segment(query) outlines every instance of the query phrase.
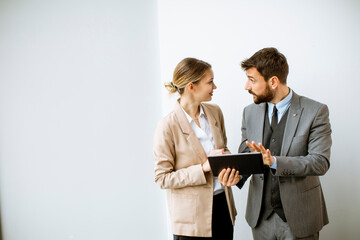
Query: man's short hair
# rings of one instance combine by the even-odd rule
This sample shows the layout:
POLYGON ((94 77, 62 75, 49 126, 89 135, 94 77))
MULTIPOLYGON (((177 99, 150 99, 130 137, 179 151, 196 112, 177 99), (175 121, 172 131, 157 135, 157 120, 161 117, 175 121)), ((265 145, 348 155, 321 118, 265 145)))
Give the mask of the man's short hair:
POLYGON ((286 57, 275 48, 263 48, 257 52, 252 56, 246 60, 242 61, 241 66, 243 70, 247 70, 253 67, 255 67, 260 74, 264 77, 265 81, 268 81, 272 76, 277 76, 282 84, 286 84, 287 77, 289 69, 286 57))

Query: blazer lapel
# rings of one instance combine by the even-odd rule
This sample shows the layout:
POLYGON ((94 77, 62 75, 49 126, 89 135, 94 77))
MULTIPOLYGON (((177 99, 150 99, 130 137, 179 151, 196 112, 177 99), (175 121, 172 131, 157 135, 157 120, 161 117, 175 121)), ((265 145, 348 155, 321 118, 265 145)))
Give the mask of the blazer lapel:
POLYGON ((205 114, 208 121, 213 138, 215 146, 215 149, 221 148, 219 147, 223 145, 223 143, 220 143, 219 140, 222 139, 222 134, 217 121, 214 117, 214 113, 204 104, 201 104, 205 114))
POLYGON ((286 156, 289 150, 291 143, 296 131, 303 109, 300 105, 299 98, 299 96, 294 92, 293 91, 293 95, 289 109, 287 120, 284 133, 282 147, 281 151, 281 155, 286 156))
POLYGON ((206 153, 205 152, 199 140, 195 134, 182 109, 178 101, 176 101, 174 112, 178 119, 178 121, 184 135, 187 135, 187 140, 192 147, 198 158, 194 158, 196 164, 197 163, 203 163, 203 161, 207 159, 206 153))

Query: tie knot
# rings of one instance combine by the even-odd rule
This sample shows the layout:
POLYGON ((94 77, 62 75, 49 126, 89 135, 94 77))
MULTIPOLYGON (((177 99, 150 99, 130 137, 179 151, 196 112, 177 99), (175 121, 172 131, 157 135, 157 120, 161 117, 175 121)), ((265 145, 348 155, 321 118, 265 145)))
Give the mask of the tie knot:
POLYGON ((273 110, 273 114, 277 113, 277 110, 276 105, 274 105, 273 110))

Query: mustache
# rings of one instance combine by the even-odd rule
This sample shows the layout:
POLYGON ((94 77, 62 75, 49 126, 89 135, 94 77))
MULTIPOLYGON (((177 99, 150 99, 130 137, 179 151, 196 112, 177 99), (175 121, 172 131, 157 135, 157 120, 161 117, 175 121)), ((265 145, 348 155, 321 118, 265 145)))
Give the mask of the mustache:
POLYGON ((257 94, 255 94, 250 90, 248 90, 249 94, 255 95, 257 94))

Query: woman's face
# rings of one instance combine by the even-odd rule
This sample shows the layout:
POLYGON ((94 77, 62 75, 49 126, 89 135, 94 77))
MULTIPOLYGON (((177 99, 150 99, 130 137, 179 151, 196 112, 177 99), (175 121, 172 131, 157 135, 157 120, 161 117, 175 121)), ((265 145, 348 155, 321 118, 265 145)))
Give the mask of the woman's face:
POLYGON ((206 71, 204 76, 203 77, 198 83, 194 84, 194 97, 200 102, 206 101, 210 101, 212 99, 213 91, 213 90, 217 88, 215 84, 214 83, 214 77, 212 69, 210 69, 206 71))

